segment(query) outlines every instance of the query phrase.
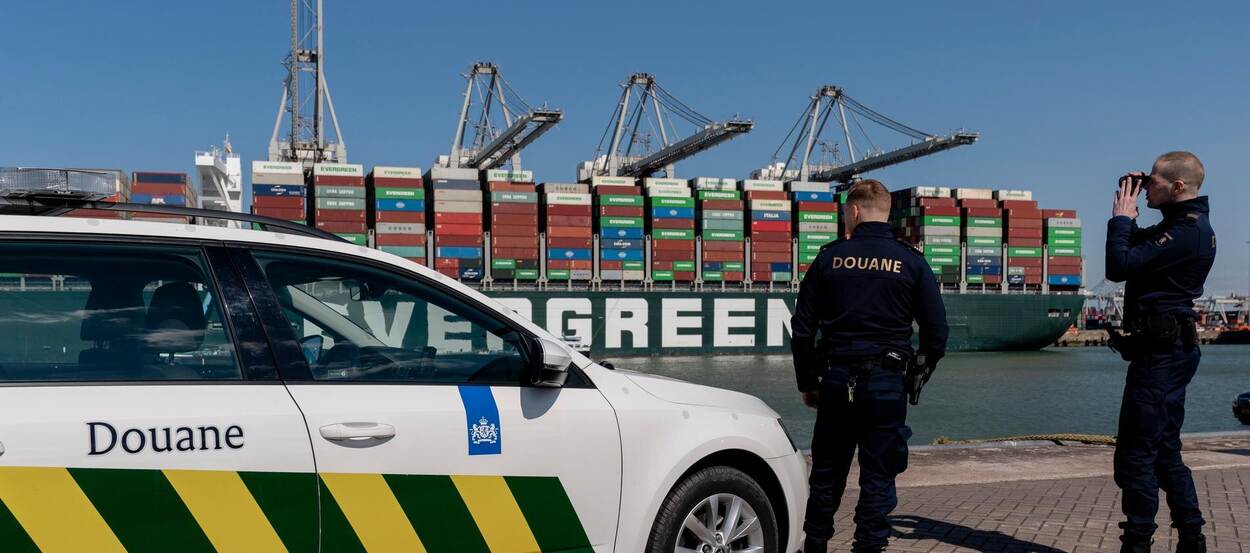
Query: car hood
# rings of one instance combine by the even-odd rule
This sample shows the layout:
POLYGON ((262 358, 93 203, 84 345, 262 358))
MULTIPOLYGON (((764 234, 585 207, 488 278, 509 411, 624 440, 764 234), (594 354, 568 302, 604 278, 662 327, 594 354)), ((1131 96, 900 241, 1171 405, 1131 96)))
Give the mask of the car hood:
POLYGON ((759 398, 748 394, 707 386, 695 384, 672 378, 626 370, 616 370, 650 394, 662 400, 677 404, 722 408, 734 411, 772 417, 780 417, 777 413, 759 398))

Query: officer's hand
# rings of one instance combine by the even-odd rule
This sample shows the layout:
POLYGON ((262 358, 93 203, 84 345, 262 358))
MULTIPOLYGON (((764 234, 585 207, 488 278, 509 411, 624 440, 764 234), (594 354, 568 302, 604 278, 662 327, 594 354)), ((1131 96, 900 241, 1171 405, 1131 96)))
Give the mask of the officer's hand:
POLYGON ((1119 182, 1119 188, 1116 192, 1113 207, 1113 217, 1122 215, 1135 219, 1138 215, 1138 197, 1142 190, 1133 186, 1133 181, 1137 179, 1146 176, 1142 172, 1131 172, 1122 177, 1119 182))
POLYGON ((803 403, 809 407, 814 409, 818 408, 820 396, 819 391, 811 391, 809 392, 803 392, 802 397, 803 403))

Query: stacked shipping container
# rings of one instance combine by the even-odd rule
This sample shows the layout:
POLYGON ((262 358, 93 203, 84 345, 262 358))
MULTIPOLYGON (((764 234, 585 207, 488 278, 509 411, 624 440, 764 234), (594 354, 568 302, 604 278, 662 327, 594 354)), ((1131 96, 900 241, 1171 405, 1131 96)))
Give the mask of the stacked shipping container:
POLYGON ((1081 221, 1077 219, 1075 210, 1060 209, 1062 210, 1044 209, 1042 213, 1048 253, 1047 268, 1048 285, 1053 289, 1072 291, 1078 289, 1081 284, 1082 264, 1081 240, 1082 236, 1081 221))
POLYGON ((418 167, 393 167, 375 166, 366 179, 368 214, 368 222, 374 233, 374 246, 381 250, 426 265, 427 252, 425 192, 422 170, 418 167))
POLYGON ((795 181, 789 184, 794 209, 793 228, 797 234, 798 244, 798 279, 802 280, 808 268, 822 247, 837 238, 839 217, 837 197, 828 183, 805 182, 795 181))
POLYGON ((476 169, 445 168, 434 167, 427 174, 427 179, 434 201, 426 201, 427 221, 434 221, 435 269, 451 277, 469 281, 481 280, 484 273, 483 194, 476 169))
POLYGON ((1043 265, 1042 215, 1036 201, 1032 200, 1031 192, 1020 190, 997 190, 994 194, 1004 212, 1004 233, 1007 251, 1007 282, 1010 288, 1040 287, 1042 283, 1043 265))
MULTIPOLYGON (((186 173, 164 172, 133 172, 131 180, 130 203, 182 207, 197 207, 196 196, 186 173)), ((133 213, 128 217, 133 220, 186 223, 190 222, 189 216, 163 215, 147 213, 133 213)))
POLYGON ((547 279, 558 281, 586 281, 592 278, 594 259, 593 255, 592 198, 589 184, 544 183, 539 188, 542 196, 541 215, 546 225, 547 279))
POLYGON ((644 198, 640 187, 636 186, 635 179, 627 177, 593 177, 592 182, 596 208, 595 225, 600 237, 600 278, 606 281, 641 281, 645 278, 644 198))
POLYGON ((533 281, 539 279, 539 248, 538 194, 531 171, 487 170, 485 174, 485 185, 490 197, 489 225, 491 245, 491 275, 493 279, 533 281))
POLYGON ((962 214, 948 187, 921 186, 892 193, 893 208, 896 231, 900 238, 921 250, 940 284, 947 285, 959 285, 962 269, 960 265, 961 254, 962 214))
POLYGON ((367 246, 367 195, 365 187, 363 166, 356 164, 315 163, 313 167, 311 192, 312 202, 309 219, 318 229, 335 234, 354 244, 367 246))
POLYGON ((970 285, 1001 285, 1003 278, 1003 216, 997 200, 993 199, 993 191, 988 189, 955 189, 955 194, 959 207, 962 211, 962 229, 961 234, 966 248, 965 257, 965 282, 970 285))
POLYGON ((690 187, 685 180, 648 178, 644 182, 649 214, 647 222, 652 240, 651 263, 651 280, 658 282, 691 282, 695 280, 696 271, 695 220, 695 201, 690 187))
POLYGON ((785 191, 784 183, 778 180, 743 180, 743 190, 748 209, 748 219, 751 241, 750 264, 751 280, 755 282, 787 282, 793 279, 793 269, 791 219, 791 203, 785 191))
POLYGON ((305 182, 303 166, 299 163, 264 161, 254 161, 252 165, 252 195, 251 210, 253 214, 306 224, 307 218, 307 189, 305 182))
POLYGON ((707 282, 741 282, 745 280, 745 237, 742 192, 737 189, 737 181, 733 179, 700 177, 689 181, 696 196, 698 210, 697 219, 701 242, 701 267, 702 279, 707 282))

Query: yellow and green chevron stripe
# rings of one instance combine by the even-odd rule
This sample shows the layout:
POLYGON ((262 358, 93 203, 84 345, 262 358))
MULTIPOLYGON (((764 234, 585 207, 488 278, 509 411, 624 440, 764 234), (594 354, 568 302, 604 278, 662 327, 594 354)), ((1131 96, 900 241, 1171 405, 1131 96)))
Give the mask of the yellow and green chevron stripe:
POLYGON ((373 553, 403 552, 408 553, 592 553, 586 533, 557 477, 343 474, 156 470, 0 467, 0 543, 6 553, 206 552, 373 553))

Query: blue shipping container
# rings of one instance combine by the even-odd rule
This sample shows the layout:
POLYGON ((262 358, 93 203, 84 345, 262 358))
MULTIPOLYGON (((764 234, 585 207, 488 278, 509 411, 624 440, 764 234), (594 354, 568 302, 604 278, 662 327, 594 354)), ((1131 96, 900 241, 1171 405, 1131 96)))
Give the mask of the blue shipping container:
POLYGON ((483 248, 471 247, 437 246, 435 256, 445 258, 474 259, 483 257, 483 248))
POLYGON ((302 185, 277 185, 253 184, 253 196, 293 196, 304 197, 306 194, 306 187, 302 185))
POLYGON ((787 211, 751 211, 751 217, 753 221, 767 220, 776 221, 787 221, 791 220, 791 213, 787 211))
POLYGON ((970 256, 966 259, 969 266, 973 265, 986 266, 1002 266, 1002 257, 978 256, 970 256))
POLYGON ((425 200, 415 200, 411 199, 407 200, 386 199, 382 200, 375 200, 376 209, 380 211, 395 211, 418 212, 424 211, 425 207, 425 200))
POLYGON ((1073 286, 1081 284, 1081 279, 1079 275, 1049 275, 1048 280, 1050 285, 1071 285, 1073 286))
POLYGON ((793 267, 792 263, 780 262, 770 262, 770 268, 771 272, 790 272, 793 267))
POLYGON ((618 249, 640 249, 644 248, 644 242, 641 240, 616 239, 614 240, 604 240, 602 246, 603 248, 618 249))
POLYGON ((720 271, 723 265, 722 262, 703 262, 702 266, 704 270, 715 271, 720 271))
POLYGON ((1007 280, 1008 284, 1024 284, 1024 275, 1008 275, 1007 280))
POLYGON ((593 249, 573 249, 559 248, 557 249, 552 249, 548 251, 548 259, 559 260, 589 260, 593 259, 593 249))
POLYGON ((642 228, 625 228, 605 227, 601 229, 600 234, 605 238, 618 238, 637 239, 641 240, 644 236, 644 232, 642 228))
POLYGON ((834 194, 831 192, 793 192, 793 201, 816 202, 834 202, 834 194))
POLYGON ((653 208, 652 215, 655 218, 672 219, 688 219, 694 217, 694 208, 663 207, 653 208))
POLYGON ((631 249, 627 250, 623 249, 618 250, 612 249, 601 249, 601 260, 608 260, 633 261, 642 261, 644 258, 644 250, 638 249, 631 249))
POLYGON ((478 280, 482 278, 483 274, 483 269, 480 267, 461 267, 459 270, 459 278, 466 280, 478 280))

